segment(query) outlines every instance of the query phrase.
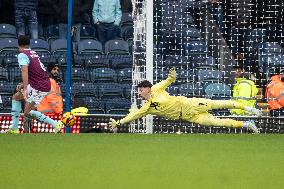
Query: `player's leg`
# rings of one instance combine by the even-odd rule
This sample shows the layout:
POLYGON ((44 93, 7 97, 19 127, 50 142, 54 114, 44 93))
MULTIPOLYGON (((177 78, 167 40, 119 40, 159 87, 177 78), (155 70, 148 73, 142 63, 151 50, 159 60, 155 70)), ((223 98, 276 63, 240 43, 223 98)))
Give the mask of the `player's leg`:
POLYGON ((261 110, 257 109, 252 107, 246 106, 243 104, 239 102, 232 100, 210 100, 209 103, 209 107, 210 105, 211 109, 221 109, 225 108, 232 109, 240 109, 245 110, 254 114, 258 116, 261 116, 262 114, 261 110))
POLYGON ((8 131, 6 132, 9 133, 19 133, 18 125, 19 121, 19 117, 22 110, 22 108, 21 101, 25 99, 24 98, 21 92, 19 91, 15 93, 12 98, 12 107, 11 111, 12 119, 12 125, 8 131))
POLYGON ((187 120, 188 121, 192 122, 197 123, 203 126, 216 126, 221 127, 240 128, 247 128, 251 130, 255 133, 259 133, 259 131, 254 122, 252 121, 239 121, 231 119, 222 119, 218 118, 207 112, 203 113, 202 113, 195 115, 187 120))
POLYGON ((43 97, 47 95, 47 93, 43 92, 35 92, 35 90, 31 88, 29 93, 28 92, 29 96, 26 103, 24 111, 24 115, 26 116, 28 115, 36 119, 41 122, 43 122, 47 124, 49 124, 54 128, 56 133, 60 131, 63 126, 63 125, 60 120, 58 122, 45 115, 38 111, 36 111, 36 108, 39 104, 43 98, 43 97))

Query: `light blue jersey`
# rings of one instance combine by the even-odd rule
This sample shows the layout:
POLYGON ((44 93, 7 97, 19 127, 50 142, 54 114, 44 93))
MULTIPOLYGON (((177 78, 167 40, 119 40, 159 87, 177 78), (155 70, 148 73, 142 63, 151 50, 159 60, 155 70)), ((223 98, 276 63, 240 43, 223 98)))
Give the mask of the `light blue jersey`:
POLYGON ((24 65, 28 66, 30 62, 29 58, 26 54, 22 53, 21 53, 16 57, 18 58, 18 62, 20 67, 24 65))

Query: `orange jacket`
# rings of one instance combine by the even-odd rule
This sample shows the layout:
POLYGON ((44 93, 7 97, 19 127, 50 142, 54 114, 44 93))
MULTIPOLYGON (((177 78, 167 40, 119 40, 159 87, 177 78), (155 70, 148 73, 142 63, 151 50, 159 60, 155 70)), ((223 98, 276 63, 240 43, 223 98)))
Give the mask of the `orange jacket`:
POLYGON ((284 82, 280 80, 280 76, 278 75, 276 75, 272 77, 271 78, 272 81, 267 85, 266 90, 266 94, 265 94, 269 105, 269 109, 272 110, 278 109, 284 107, 284 82))
POLYGON ((51 84, 51 89, 47 96, 45 96, 37 108, 37 110, 45 114, 46 115, 57 115, 62 114, 63 110, 63 103, 62 99, 60 86, 58 85, 54 79, 50 78, 51 84))

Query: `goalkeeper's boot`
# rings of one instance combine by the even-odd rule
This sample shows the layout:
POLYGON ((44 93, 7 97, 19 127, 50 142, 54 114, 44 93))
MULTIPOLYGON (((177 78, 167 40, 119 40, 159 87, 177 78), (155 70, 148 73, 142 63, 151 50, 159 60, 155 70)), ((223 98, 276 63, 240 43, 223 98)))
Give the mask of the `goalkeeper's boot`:
POLYGON ((252 120, 248 121, 245 121, 244 123, 244 127, 248 128, 250 130, 254 132, 252 133, 259 134, 260 132, 258 128, 257 128, 254 121, 252 120))
POLYGON ((55 133, 60 133, 62 128, 64 128, 64 124, 60 121, 58 121, 55 126, 54 129, 55 133))
POLYGON ((20 133, 19 129, 9 129, 4 133, 11 134, 19 134, 20 133))

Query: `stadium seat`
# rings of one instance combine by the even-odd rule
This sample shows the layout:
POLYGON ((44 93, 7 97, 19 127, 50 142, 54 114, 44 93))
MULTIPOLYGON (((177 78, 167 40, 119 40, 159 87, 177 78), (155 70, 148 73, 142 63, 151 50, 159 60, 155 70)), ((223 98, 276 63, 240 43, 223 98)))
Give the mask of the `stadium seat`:
POLYGON ((12 97, 11 95, 1 95, 1 98, 2 102, 0 106, 0 113, 10 113, 11 111, 11 107, 12 109, 11 105, 12 97))
POLYGON ((18 53, 18 43, 17 39, 11 38, 2 38, 4 39, 0 39, 0 53, 2 54, 17 55, 18 53))
MULTIPOLYGON (((12 96, 16 88, 16 85, 6 80, 2 80, 1 78, 1 74, 0 76, 0 95, 8 95, 12 96)), ((0 75, 2 72, 1 67, 0 69, 0 75)))
POLYGON ((133 26, 123 26, 125 27, 121 27, 121 37, 126 41, 133 39, 134 31, 133 26))
POLYGON ((74 82, 91 82, 89 72, 83 68, 72 68, 71 73, 72 71, 71 75, 73 83, 74 82))
POLYGON ((87 112, 90 114, 103 114, 107 113, 105 111, 105 102, 102 101, 97 99, 98 98, 90 96, 88 97, 84 97, 83 100, 86 105, 87 106, 89 111, 87 112))
POLYGON ((169 85, 171 86, 167 87, 167 89, 166 89, 169 94, 172 95, 177 96, 179 93, 179 87, 180 89, 179 85, 169 85))
POLYGON ((183 32, 183 36, 185 40, 186 41, 197 40, 201 38, 201 34, 199 30, 197 28, 193 27, 188 27, 190 28, 186 28, 183 32))
POLYGON ((267 37, 267 29, 263 28, 257 28, 253 29, 248 32, 246 32, 244 38, 246 39, 243 41, 249 41, 251 42, 256 41, 254 42, 259 41, 264 41, 267 37))
POLYGON ((80 57, 82 57, 84 61, 84 64, 87 69, 90 68, 104 68, 109 67, 109 59, 104 55, 80 55, 80 57))
POLYGON ((117 80, 117 76, 116 72, 112 69, 108 68, 96 68, 91 71, 91 80, 94 82, 116 82, 117 80))
POLYGON ((22 81, 21 70, 19 67, 10 67, 8 68, 9 78, 10 82, 17 83, 21 82, 22 81))
POLYGON ((81 41, 83 39, 95 39, 96 34, 96 30, 95 27, 94 27, 90 25, 82 25, 80 29, 80 37, 81 41))
POLYGON ((132 68, 124 68, 119 70, 118 69, 117 79, 119 83, 131 83, 132 81, 132 68))
POLYGON ((202 97, 204 94, 204 90, 201 84, 199 83, 189 83, 185 84, 179 85, 179 92, 181 96, 192 97, 202 97))
POLYGON ((133 24, 132 13, 130 12, 128 13, 124 13, 122 14, 120 26, 122 27, 127 26, 133 26, 133 24))
POLYGON ((105 54, 109 55, 110 54, 119 54, 124 55, 124 54, 128 55, 130 54, 129 51, 129 46, 127 42, 123 40, 110 40, 105 43, 105 54))
POLYGON ((12 25, 8 24, 0 24, 0 38, 17 38, 17 36, 16 27, 12 25))
POLYGON ((190 66, 190 62, 189 62, 188 58, 187 58, 184 56, 175 55, 171 55, 167 57, 164 62, 164 67, 169 67, 167 68, 175 67, 179 67, 188 68, 190 66))
POLYGON ((185 43, 184 44, 184 48, 187 55, 194 54, 207 54, 208 52, 208 47, 206 43, 202 41, 198 40, 194 41, 189 41, 185 43))
POLYGON ((8 67, 6 68, 13 67, 19 67, 19 63, 18 62, 17 57, 13 56, 6 56, 5 58, 4 56, 3 62, 3 66, 8 67))
POLYGON ((75 82, 77 83, 73 83, 72 88, 72 93, 76 98, 81 97, 93 96, 97 98, 99 94, 97 86, 95 84, 88 82, 75 82))
POLYGON ((78 53, 82 55, 85 54, 94 55, 98 54, 99 55, 103 54, 103 49, 102 45, 99 41, 90 39, 87 39, 80 41, 78 45, 78 53))
POLYGON ((58 24, 56 25, 51 25, 47 26, 45 30, 45 35, 46 39, 50 45, 51 43, 51 42, 59 38, 59 28, 58 24))
POLYGON ((110 60, 109 61, 111 68, 116 69, 128 68, 132 68, 133 64, 133 57, 130 55, 109 55, 106 57, 110 60))
POLYGON ((258 49, 258 54, 260 55, 264 55, 279 54, 284 53, 284 49, 276 42, 266 42, 259 44, 258 49))
POLYGON ((168 76, 168 69, 164 68, 156 68, 158 69, 154 69, 154 81, 156 78, 157 82, 158 82, 167 78, 168 76))
POLYGON ((176 84, 189 83, 191 83, 195 81, 196 79, 195 80, 195 76, 194 72, 191 71, 191 69, 177 69, 179 68, 176 69, 177 75, 176 84))
POLYGON ((121 84, 121 86, 123 89, 123 96, 128 99, 132 98, 131 97, 132 86, 132 82, 130 83, 121 84))
POLYGON ((0 81, 9 81, 9 76, 8 72, 6 68, 0 67, 0 81))
POLYGON ((205 97, 212 99, 219 100, 219 99, 221 100, 230 99, 231 97, 231 90, 229 86, 224 83, 213 83, 208 85, 207 85, 205 89, 205 97))
POLYGON ((112 99, 107 99, 109 100, 105 101, 106 109, 106 113, 109 114, 120 114, 124 115, 128 113, 129 113, 129 109, 131 108, 131 101, 129 99, 121 98, 116 98, 112 99))
POLYGON ((67 50, 67 40, 65 39, 58 39, 54 40, 51 44, 51 52, 52 54, 57 56, 60 55, 65 55, 67 50))
POLYGON ((197 58, 199 59, 192 60, 192 65, 193 69, 207 69, 209 70, 216 69, 217 65, 215 60, 212 56, 206 57, 202 56, 204 57, 197 58))
POLYGON ((32 50, 36 51, 36 53, 40 55, 43 54, 50 54, 49 47, 49 46, 48 42, 45 41, 41 39, 31 39, 30 42, 30 46, 32 50))
POLYGON ((100 84, 96 84, 98 88, 99 94, 99 98, 109 99, 112 98, 120 98, 124 97, 123 94, 124 90, 123 92, 123 88, 120 84, 114 83, 98 83, 100 84))
POLYGON ((206 82, 210 81, 215 82, 219 82, 223 80, 223 73, 219 70, 202 70, 198 69, 200 70, 196 70, 197 81, 202 82, 206 82))

